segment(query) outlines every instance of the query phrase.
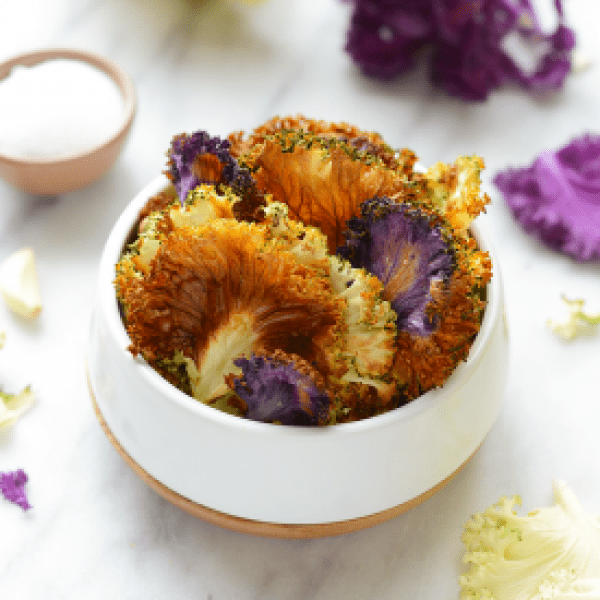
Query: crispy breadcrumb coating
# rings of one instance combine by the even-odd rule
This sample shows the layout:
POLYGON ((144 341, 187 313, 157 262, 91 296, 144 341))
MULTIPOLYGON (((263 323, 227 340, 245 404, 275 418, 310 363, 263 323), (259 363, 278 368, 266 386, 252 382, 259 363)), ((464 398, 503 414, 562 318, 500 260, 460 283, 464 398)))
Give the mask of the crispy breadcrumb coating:
POLYGON ((397 349, 394 360, 394 370, 405 389, 406 401, 411 400, 433 388, 442 386, 460 362, 466 359, 473 341, 479 330, 485 307, 485 300, 474 290, 468 273, 457 271, 452 275, 447 289, 435 294, 431 310, 439 317, 439 322, 435 330, 427 336, 414 335, 406 331, 398 333, 396 344, 397 349))
POLYGON ((137 236, 130 244, 117 265, 116 289, 118 298, 122 299, 121 289, 129 278, 148 272, 150 265, 162 242, 175 228, 192 227, 217 219, 234 217, 234 208, 240 199, 230 193, 218 194, 213 186, 200 185, 189 193, 186 202, 181 204, 172 188, 153 197, 146 203, 140 213, 140 220, 137 227, 137 236))
POLYGON ((243 131, 233 132, 229 137, 231 155, 238 158, 249 152, 252 147, 264 143, 267 138, 281 132, 293 130, 306 132, 320 137, 338 139, 359 151, 367 153, 378 158, 389 168, 399 169, 408 174, 412 172, 412 168, 417 159, 415 154, 408 149, 404 149, 398 152, 389 146, 380 135, 374 132, 363 131, 353 125, 346 123, 337 123, 307 118, 301 114, 294 117, 274 117, 255 129, 245 140, 243 131))
POLYGON ((264 230, 255 225, 230 219, 219 219, 198 228, 184 228, 173 231, 161 244, 147 274, 121 283, 127 329, 132 342, 130 348, 133 354, 140 354, 151 364, 160 359, 171 358, 178 350, 198 367, 199 379, 191 385, 197 388, 199 399, 207 401, 224 392, 224 375, 238 371, 231 366, 234 359, 251 351, 282 349, 322 366, 329 362, 323 357, 335 343, 335 325, 342 320, 343 302, 331 294, 327 283, 311 269, 297 263, 290 254, 264 251, 264 230))
MULTIPOLYGON (((341 376, 337 386, 344 386, 351 381, 375 388, 379 396, 387 402, 395 395, 397 386, 392 371, 396 330, 395 323, 397 317, 389 302, 384 299, 384 286, 380 280, 363 269, 353 268, 349 262, 328 254, 324 235, 319 230, 288 218, 286 205, 272 202, 266 209, 267 248, 291 252, 300 263, 311 266, 322 276, 329 280, 334 295, 344 301, 344 329, 343 344, 339 343, 339 351, 328 356, 335 361, 329 365, 329 370, 341 376)), ((351 386, 355 393, 365 394, 356 386, 351 386)))
POLYGON ((257 186, 271 194, 274 200, 287 204, 292 218, 312 226, 319 227, 326 236, 330 253, 335 253, 336 248, 344 242, 343 232, 349 219, 359 214, 359 207, 362 202, 376 195, 394 196, 402 192, 408 177, 401 171, 388 168, 378 157, 357 150, 345 142, 333 138, 327 139, 299 131, 285 131, 266 139, 241 158, 240 162, 252 168, 257 186))
POLYGON ((490 200, 480 193, 481 158, 460 156, 453 165, 436 164, 424 173, 413 172, 416 156, 410 150, 394 151, 380 136, 344 123, 332 123, 299 117, 273 118, 246 137, 239 131, 222 140, 202 132, 174 137, 169 156, 172 185, 149 200, 142 210, 137 232, 117 265, 115 286, 134 355, 139 354, 170 382, 197 399, 234 415, 281 424, 332 424, 363 419, 385 412, 445 383, 460 361, 465 360, 478 332, 486 305, 485 289, 493 274, 489 254, 479 249, 470 229, 471 222, 490 200))
POLYGON ((450 223, 456 234, 465 235, 473 219, 484 210, 490 199, 487 194, 480 195, 480 174, 485 162, 478 156, 464 156, 459 158, 452 164, 437 163, 427 170, 425 177, 433 205, 450 223))

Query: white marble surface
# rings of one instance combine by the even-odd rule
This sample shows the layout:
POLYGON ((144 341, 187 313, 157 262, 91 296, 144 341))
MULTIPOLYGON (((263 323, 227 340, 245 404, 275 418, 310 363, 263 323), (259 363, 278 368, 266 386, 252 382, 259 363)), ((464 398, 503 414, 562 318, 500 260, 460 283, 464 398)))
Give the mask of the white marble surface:
POLYGON ((552 503, 552 479, 565 479, 589 510, 600 513, 599 460, 600 395, 597 372, 600 355, 600 333, 567 344, 549 332, 544 321, 561 309, 560 294, 587 299, 589 309, 600 311, 600 264, 583 265, 545 249, 521 231, 490 182, 494 172, 509 165, 527 165, 542 148, 556 148, 583 131, 600 129, 600 37, 596 34, 600 6, 596 0, 565 0, 570 20, 578 32, 581 49, 595 61, 587 71, 570 77, 562 93, 539 99, 518 90, 497 91, 485 104, 465 104, 432 90, 420 69, 397 82, 379 83, 360 76, 343 51, 349 7, 333 0, 274 0, 253 8, 228 1, 205 3, 181 0, 23 0, 4 4, 0 10, 0 60, 30 49, 62 45, 92 50, 114 59, 134 77, 139 101, 137 117, 125 150, 113 171, 89 188, 54 198, 31 197, 0 182, 0 260, 27 244, 35 249, 44 304, 43 314, 34 324, 21 321, 0 305, 0 330, 7 331, 7 343, 0 355, 0 383, 5 391, 15 391, 30 383, 39 400, 9 432, 0 435, 0 472, 23 467, 29 475, 28 492, 33 508, 27 512, 0 500, 0 597, 23 599, 264 599, 283 600, 371 598, 457 599, 462 526, 472 513, 482 510, 505 494, 522 494, 525 510, 552 503), (512 362, 502 411, 478 454, 448 486, 417 509, 375 528, 339 537, 304 542, 253 538, 205 524, 162 500, 133 473, 109 443, 94 417, 85 381, 84 356, 99 257, 110 228, 131 197, 164 168, 164 155, 172 134, 204 128, 217 135, 257 125, 273 115, 299 112, 315 117, 348 121, 383 133, 391 145, 412 147, 426 164, 474 152, 487 159, 484 186, 494 200, 483 219, 498 250, 506 287, 506 311, 511 334, 512 362))

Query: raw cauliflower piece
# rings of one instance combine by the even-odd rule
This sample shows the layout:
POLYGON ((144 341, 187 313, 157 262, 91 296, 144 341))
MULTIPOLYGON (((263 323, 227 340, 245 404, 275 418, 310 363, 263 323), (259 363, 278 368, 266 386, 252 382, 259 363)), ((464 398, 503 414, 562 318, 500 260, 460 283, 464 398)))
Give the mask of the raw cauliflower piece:
POLYGON ((461 599, 515 600, 544 600, 548 598, 600 598, 596 595, 576 595, 586 586, 600 590, 597 580, 600 576, 600 517, 585 512, 572 490, 561 481, 554 484, 555 506, 539 509, 524 516, 518 516, 513 508, 520 504, 520 497, 502 498, 485 512, 476 514, 465 526, 462 538, 466 551, 463 561, 470 565, 470 572, 460 577, 461 599))
POLYGON ((35 400, 35 395, 28 386, 17 394, 8 394, 0 391, 0 429, 11 425, 26 411, 30 408, 35 400))
POLYGON ((42 309, 42 304, 36 269, 34 252, 31 248, 26 247, 10 255, 0 266, 0 290, 7 304, 12 311, 26 319, 34 319, 39 315, 42 309))

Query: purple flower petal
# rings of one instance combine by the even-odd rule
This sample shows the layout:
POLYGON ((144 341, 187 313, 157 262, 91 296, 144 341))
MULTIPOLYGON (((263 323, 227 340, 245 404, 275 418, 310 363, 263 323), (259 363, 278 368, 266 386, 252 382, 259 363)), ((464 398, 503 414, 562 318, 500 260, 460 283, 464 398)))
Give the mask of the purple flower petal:
POLYGON ((396 203, 386 198, 375 197, 361 205, 362 217, 349 220, 345 246, 339 247, 337 253, 357 268, 364 268, 377 277, 384 285, 384 296, 391 304, 398 317, 396 324, 398 330, 418 335, 428 335, 436 328, 436 321, 426 311, 432 299, 431 291, 432 283, 448 281, 454 267, 453 254, 444 237, 441 229, 433 219, 418 209, 409 205, 396 203))
POLYGON ((316 425, 325 421, 329 408, 329 396, 315 380, 315 374, 305 361, 297 357, 282 358, 284 353, 279 351, 273 356, 252 355, 249 359, 241 358, 235 360, 234 364, 242 369, 242 376, 231 380, 229 385, 248 407, 246 418, 257 421, 268 422, 279 422, 285 425, 316 425))
POLYGON ((28 479, 28 475, 21 469, 18 470, 10 472, 0 472, 0 491, 6 499, 20 506, 24 510, 28 510, 31 506, 26 498, 25 485, 28 479))
POLYGON ((545 151, 540 154, 529 167, 507 169, 496 174, 494 183, 525 230, 534 234, 546 245, 552 249, 565 253, 580 261, 600 260, 600 135, 584 134, 556 152, 545 151))

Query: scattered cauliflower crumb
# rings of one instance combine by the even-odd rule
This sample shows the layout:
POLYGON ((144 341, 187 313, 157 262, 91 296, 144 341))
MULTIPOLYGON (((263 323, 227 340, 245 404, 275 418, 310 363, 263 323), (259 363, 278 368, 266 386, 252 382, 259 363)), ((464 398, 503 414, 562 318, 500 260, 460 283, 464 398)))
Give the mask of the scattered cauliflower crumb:
MULTIPOLYGON (((34 402, 35 397, 29 386, 17 394, 9 394, 5 393, 0 390, 0 429, 8 426, 15 422, 34 402)), ((0 332, 0 350, 4 345, 6 337, 6 332, 0 332)))
POLYGON ((584 310, 585 301, 581 299, 571 300, 562 295, 562 298, 568 310, 568 313, 565 319, 558 321, 550 319, 546 322, 549 328, 565 340, 571 340, 581 335, 588 335, 594 333, 597 329, 598 324, 600 324, 600 314, 596 315, 587 314, 584 310))
POLYGON ((8 394, 0 391, 0 429, 8 426, 15 422, 23 413, 31 407, 35 399, 34 393, 27 387, 17 394, 8 394))
POLYGON ((27 247, 13 253, 0 266, 0 290, 9 308, 17 314, 27 319, 35 319, 41 311, 42 306, 36 270, 34 253, 32 249, 27 247))
POLYGON ((600 517, 586 513, 571 489, 562 482, 554 482, 555 506, 538 509, 525 516, 518 516, 513 507, 521 504, 518 496, 511 498, 504 497, 484 512, 476 514, 465 526, 462 538, 466 552, 463 561, 470 565, 470 571, 460 577, 461 599, 515 600, 579 599, 598 600, 600 587, 600 517))
POLYGON ((16 469, 18 470, 7 472, 0 472, 0 494, 9 501, 18 505, 25 511, 32 507, 28 500, 25 488, 28 479, 27 475, 23 469, 16 469))
POLYGON ((572 64, 571 71, 578 74, 585 71, 591 67, 593 63, 593 60, 590 55, 583 51, 578 49, 574 49, 572 56, 572 64))

